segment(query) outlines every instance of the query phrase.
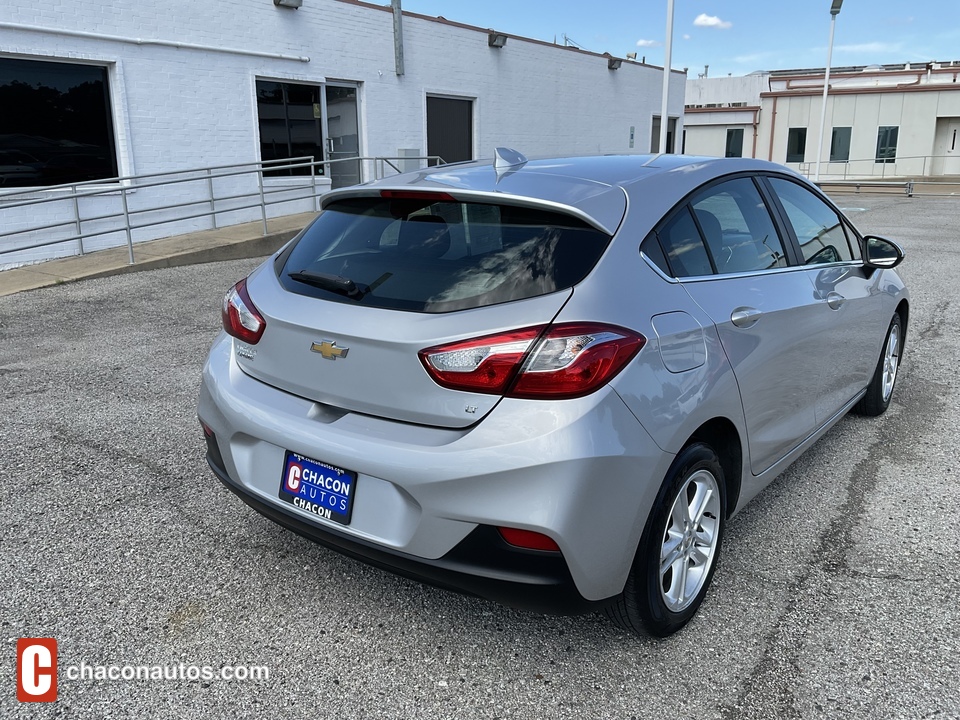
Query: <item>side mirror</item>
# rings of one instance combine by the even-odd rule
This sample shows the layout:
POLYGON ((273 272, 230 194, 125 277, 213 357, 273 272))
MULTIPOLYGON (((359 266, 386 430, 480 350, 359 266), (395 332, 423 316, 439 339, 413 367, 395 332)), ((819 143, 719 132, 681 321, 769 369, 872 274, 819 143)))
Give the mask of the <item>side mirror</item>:
POLYGON ((904 252, 898 244, 890 240, 876 236, 865 236, 864 241, 864 264, 868 267, 880 269, 888 269, 893 268, 900 264, 904 258, 904 252))

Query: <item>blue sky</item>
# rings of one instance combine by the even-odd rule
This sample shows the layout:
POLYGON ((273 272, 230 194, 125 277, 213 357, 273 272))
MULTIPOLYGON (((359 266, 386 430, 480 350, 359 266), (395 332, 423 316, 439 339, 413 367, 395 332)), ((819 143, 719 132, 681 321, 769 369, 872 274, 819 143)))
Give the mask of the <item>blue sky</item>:
MULTIPOLYGON (((693 79, 709 65, 709 76, 742 75, 758 70, 824 67, 829 37, 830 0, 675 0, 672 68, 686 68, 693 79)), ((663 65, 667 0, 402 0, 403 9, 542 40, 562 42, 564 33, 585 49, 622 57, 634 50, 650 64, 663 65)), ((837 21, 832 66, 882 64, 906 62, 960 60, 960 0, 845 0, 837 21)))

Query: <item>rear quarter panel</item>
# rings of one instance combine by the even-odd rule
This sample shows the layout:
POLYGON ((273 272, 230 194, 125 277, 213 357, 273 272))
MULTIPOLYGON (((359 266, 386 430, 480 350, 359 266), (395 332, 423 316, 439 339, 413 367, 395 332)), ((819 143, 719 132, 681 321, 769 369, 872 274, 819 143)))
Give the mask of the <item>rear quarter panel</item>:
MULTIPOLYGON (((574 291, 572 296, 558 316, 557 322, 580 321, 600 321, 615 324, 643 334, 648 341, 631 363, 610 384, 660 448, 671 455, 679 452, 700 425, 719 416, 730 420, 740 435, 743 454, 746 459, 743 410, 736 381, 729 363, 723 351, 714 325, 679 283, 665 279, 640 254, 639 245, 659 217, 649 216, 631 219, 629 212, 627 219, 596 268, 574 291), (656 328, 654 318, 668 313, 685 313, 691 320, 685 331, 663 336, 670 323, 660 323, 656 328), (684 365, 677 360, 676 347, 691 343, 689 369, 680 372, 670 371, 684 365), (701 341, 691 337, 689 327, 701 327, 701 341)), ((659 486, 663 477, 646 478, 659 486)))

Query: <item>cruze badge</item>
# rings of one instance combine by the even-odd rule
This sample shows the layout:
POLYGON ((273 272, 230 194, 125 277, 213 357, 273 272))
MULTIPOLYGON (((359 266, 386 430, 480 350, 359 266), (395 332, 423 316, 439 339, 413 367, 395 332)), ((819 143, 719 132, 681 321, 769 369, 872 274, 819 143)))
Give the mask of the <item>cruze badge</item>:
POLYGON ((314 342, 311 347, 311 351, 321 354, 324 359, 335 360, 338 358, 346 358, 348 353, 349 348, 343 348, 337 347, 336 341, 325 340, 319 343, 314 342))

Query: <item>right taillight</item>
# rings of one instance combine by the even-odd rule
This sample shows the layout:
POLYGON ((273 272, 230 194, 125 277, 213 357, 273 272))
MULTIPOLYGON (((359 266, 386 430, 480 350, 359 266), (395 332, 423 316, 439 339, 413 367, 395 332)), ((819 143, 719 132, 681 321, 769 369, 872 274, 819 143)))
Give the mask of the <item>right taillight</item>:
POLYGON ((266 322, 251 300, 246 288, 246 279, 242 279, 233 286, 224 297, 222 311, 222 322, 224 330, 230 335, 242 341, 251 345, 258 343, 266 327, 266 322))
POLYGON ((451 389, 533 399, 563 399, 579 397, 597 390, 617 375, 645 344, 645 336, 620 327, 598 323, 566 323, 547 327, 540 326, 429 348, 421 351, 420 358, 431 377, 440 385, 451 389))

